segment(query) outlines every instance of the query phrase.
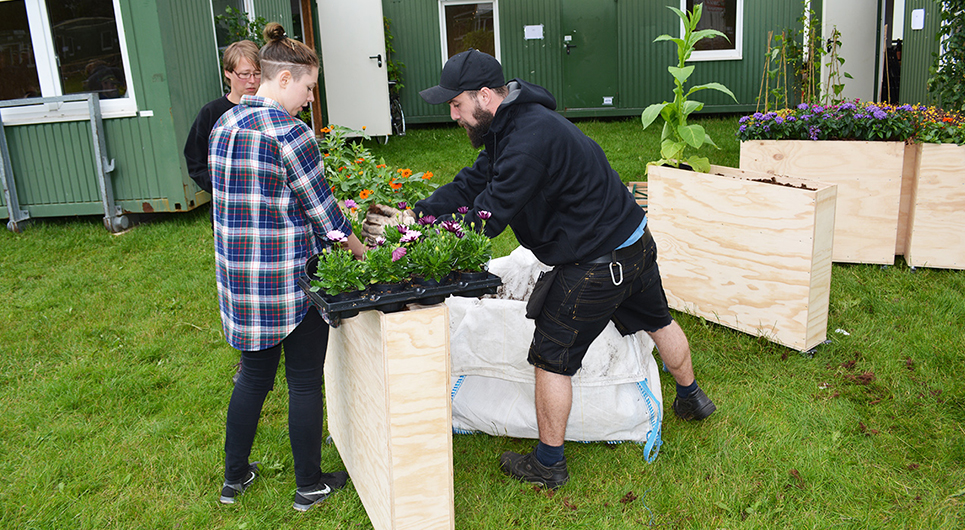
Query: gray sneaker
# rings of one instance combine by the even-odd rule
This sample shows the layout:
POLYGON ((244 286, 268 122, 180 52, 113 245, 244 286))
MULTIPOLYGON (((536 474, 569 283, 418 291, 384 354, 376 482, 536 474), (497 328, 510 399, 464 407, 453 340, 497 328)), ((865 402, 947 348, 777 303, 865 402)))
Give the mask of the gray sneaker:
POLYGON ((569 479, 565 457, 560 462, 548 467, 541 464, 536 457, 534 451, 524 455, 513 452, 504 452, 500 458, 501 468, 504 473, 524 482, 532 483, 555 489, 565 484, 569 479))
POLYGON ((240 482, 232 483, 224 482, 221 492, 220 501, 223 504, 231 504, 235 503, 237 498, 255 481, 258 475, 258 466, 259 462, 255 462, 250 464, 247 472, 245 476, 240 482))
POLYGON ((297 489, 294 498, 293 509, 303 512, 308 510, 313 506, 322 502, 326 499, 334 492, 344 487, 348 478, 348 473, 343 471, 332 473, 323 473, 319 481, 314 485, 309 487, 297 489))

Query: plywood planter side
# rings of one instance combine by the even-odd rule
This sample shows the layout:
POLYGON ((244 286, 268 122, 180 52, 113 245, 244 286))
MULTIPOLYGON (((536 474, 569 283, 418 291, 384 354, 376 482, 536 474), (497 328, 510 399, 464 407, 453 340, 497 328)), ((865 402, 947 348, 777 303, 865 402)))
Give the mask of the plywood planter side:
POLYGON ((331 330, 325 369, 325 387, 329 431, 375 529, 454 529, 451 405, 449 394, 450 371, 448 310, 444 304, 388 314, 377 311, 366 311, 331 330))
MULTIPOLYGON (((838 185, 833 256, 834 262, 894 264, 894 256, 904 250, 906 226, 902 212, 903 203, 907 217, 908 202, 907 195, 914 178, 913 164, 905 164, 906 145, 901 142, 779 140, 752 140, 741 143, 740 168, 834 184, 838 185)), ((910 153, 914 156, 914 145, 910 153)))
POLYGON ((911 210, 908 243, 905 255, 906 261, 910 266, 958 269, 965 269, 965 180, 965 147, 952 144, 922 144, 918 160, 911 210))
POLYGON ((835 212, 836 185, 717 166, 709 174, 651 166, 648 179, 649 207, 648 221, 658 248, 658 264, 670 307, 803 351, 814 347, 826 338, 835 212), (755 182, 773 178, 775 183, 755 182))

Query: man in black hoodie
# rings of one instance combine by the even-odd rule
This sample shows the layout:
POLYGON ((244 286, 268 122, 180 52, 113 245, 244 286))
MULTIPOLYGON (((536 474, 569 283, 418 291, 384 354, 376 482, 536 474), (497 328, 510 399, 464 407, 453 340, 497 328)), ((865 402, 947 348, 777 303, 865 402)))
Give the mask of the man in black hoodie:
POLYGON ((522 246, 532 251, 540 261, 555 268, 539 281, 527 310, 527 317, 536 319, 536 329, 527 360, 535 367, 535 402, 540 441, 535 450, 524 455, 504 452, 499 459, 504 472, 519 479, 555 488, 569 481, 563 449, 566 425, 572 402, 571 376, 578 371, 588 347, 611 320, 624 336, 643 330, 652 337, 664 362, 678 384, 673 409, 684 420, 706 419, 717 408, 695 382, 687 337, 669 313, 656 262, 656 248, 648 230, 645 211, 639 208, 598 145, 555 111, 557 101, 545 88, 517 79, 505 83, 501 65, 490 55, 471 49, 449 58, 443 69, 440 84, 419 93, 429 104, 449 103, 451 118, 465 128, 473 147, 484 146, 473 166, 462 169, 450 184, 441 187, 413 208, 415 215, 445 216, 467 205, 466 221, 479 221, 480 212, 491 212, 484 225, 486 236, 495 237, 509 225, 522 246))

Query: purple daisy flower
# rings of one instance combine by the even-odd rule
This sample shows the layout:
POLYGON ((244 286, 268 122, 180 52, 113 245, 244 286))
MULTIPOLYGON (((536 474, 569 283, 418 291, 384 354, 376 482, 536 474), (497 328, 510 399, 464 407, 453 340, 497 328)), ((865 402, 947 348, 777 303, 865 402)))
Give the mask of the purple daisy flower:
POLYGON ((470 208, 466 206, 462 206, 457 209, 457 212, 464 215, 464 214, 468 213, 469 209, 470 208))
POLYGON ((392 251, 392 262, 396 262, 407 254, 407 249, 403 247, 399 247, 392 251))
POLYGON ((403 243, 411 242, 416 240, 423 235, 421 231, 415 230, 409 230, 401 237, 400 241, 403 243))
POLYGON ((434 224, 436 220, 436 217, 431 215, 425 215, 427 216, 420 217, 417 221, 418 224, 425 226, 434 224))
POLYGON ((347 238, 346 234, 339 230, 332 230, 326 233, 326 238, 334 242, 346 242, 347 238))
POLYGON ((490 218, 492 214, 489 211, 481 210, 477 213, 481 220, 486 220, 490 218))

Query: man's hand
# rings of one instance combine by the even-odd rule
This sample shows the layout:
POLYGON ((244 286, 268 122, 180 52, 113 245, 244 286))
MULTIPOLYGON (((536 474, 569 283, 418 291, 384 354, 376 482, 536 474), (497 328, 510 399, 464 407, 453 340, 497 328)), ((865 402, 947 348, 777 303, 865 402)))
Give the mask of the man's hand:
POLYGON ((408 209, 401 212, 392 219, 392 225, 403 225, 408 226, 414 224, 416 221, 416 217, 415 213, 411 210, 408 209))

